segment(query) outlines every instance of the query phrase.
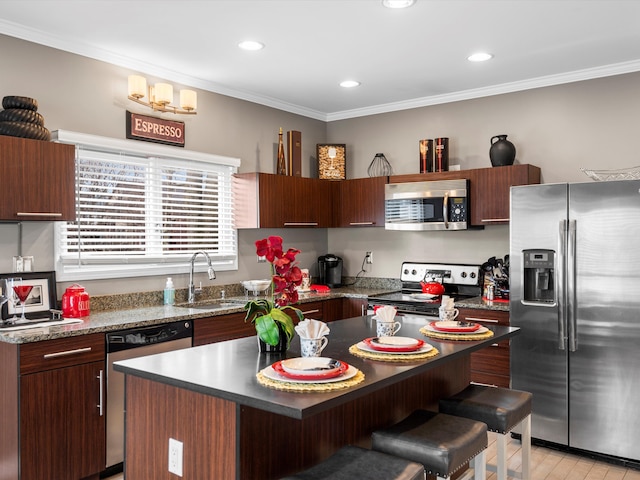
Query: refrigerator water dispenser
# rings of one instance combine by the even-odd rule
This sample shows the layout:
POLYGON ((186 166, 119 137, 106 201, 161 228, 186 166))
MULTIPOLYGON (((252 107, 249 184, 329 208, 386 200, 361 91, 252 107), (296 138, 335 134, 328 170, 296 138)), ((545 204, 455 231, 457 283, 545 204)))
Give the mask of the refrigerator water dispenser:
POLYGON ((530 303, 552 304, 556 302, 555 293, 555 273, 554 269, 555 261, 555 252, 552 250, 546 250, 536 249, 536 250, 523 250, 524 266, 524 301, 530 303))

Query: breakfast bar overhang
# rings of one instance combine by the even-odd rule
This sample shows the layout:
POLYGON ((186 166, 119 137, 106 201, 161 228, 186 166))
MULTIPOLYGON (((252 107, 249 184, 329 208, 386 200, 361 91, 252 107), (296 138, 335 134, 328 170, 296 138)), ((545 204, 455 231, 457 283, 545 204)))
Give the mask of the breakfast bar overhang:
POLYGON ((433 340, 419 332, 426 322, 403 322, 399 335, 423 339, 438 349, 439 354, 427 360, 404 362, 390 362, 360 358, 349 353, 349 347, 366 338, 375 336, 375 323, 369 315, 330 323, 329 343, 322 355, 339 359, 360 370, 366 376, 363 382, 345 389, 319 393, 286 392, 260 385, 255 374, 278 360, 299 356, 299 338, 295 338, 288 353, 280 355, 259 354, 256 337, 251 337, 118 362, 114 368, 126 374, 125 476, 129 480, 176 478, 168 470, 169 438, 183 443, 183 479, 233 479, 262 480, 275 479, 299 471, 323 460, 343 445, 352 444, 370 447, 370 432, 399 421, 417 408, 437 408, 438 399, 457 393, 470 383, 470 354, 515 335, 519 328, 492 326, 493 338, 472 341, 433 340))

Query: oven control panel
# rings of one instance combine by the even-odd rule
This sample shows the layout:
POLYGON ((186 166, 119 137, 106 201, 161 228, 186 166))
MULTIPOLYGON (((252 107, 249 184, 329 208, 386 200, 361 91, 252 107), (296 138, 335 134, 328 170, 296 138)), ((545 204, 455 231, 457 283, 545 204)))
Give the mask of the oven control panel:
POLYGON ((418 283, 422 281, 428 282, 434 281, 446 284, 467 285, 474 286, 479 284, 481 275, 479 265, 445 264, 417 263, 405 262, 402 265, 401 277, 400 278, 402 282, 414 282, 418 283))

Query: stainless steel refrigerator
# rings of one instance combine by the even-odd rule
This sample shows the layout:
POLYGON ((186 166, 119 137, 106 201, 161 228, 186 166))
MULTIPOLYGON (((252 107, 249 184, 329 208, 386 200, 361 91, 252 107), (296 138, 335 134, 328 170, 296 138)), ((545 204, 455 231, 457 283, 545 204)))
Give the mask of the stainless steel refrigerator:
POLYGON ((511 370, 512 388, 533 392, 532 437, 574 448, 627 459, 640 460, 640 180, 564 184, 545 184, 511 188, 510 259, 510 325, 521 327, 521 333, 511 341, 511 370))

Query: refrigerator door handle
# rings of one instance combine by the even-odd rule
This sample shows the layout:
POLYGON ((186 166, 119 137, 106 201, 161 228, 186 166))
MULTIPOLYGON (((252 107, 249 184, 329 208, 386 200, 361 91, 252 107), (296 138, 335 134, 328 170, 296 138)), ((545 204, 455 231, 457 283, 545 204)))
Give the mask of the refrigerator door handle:
POLYGON ((567 273, 566 291, 567 311, 568 343, 570 352, 574 352, 578 349, 577 334, 576 290, 576 239, 577 225, 575 220, 569 220, 568 238, 567 273))
POLYGON ((564 295, 565 287, 564 289, 566 274, 566 249, 567 227, 567 220, 561 220, 559 223, 559 230, 557 252, 556 278, 556 282, 554 288, 557 305, 558 337, 558 350, 565 350, 566 324, 566 304, 564 295))

